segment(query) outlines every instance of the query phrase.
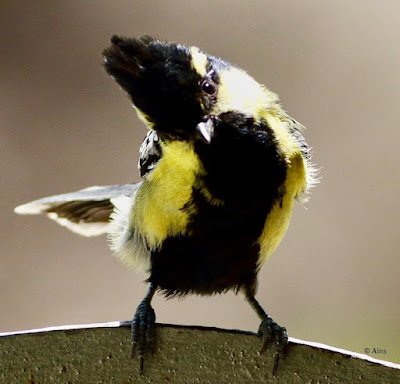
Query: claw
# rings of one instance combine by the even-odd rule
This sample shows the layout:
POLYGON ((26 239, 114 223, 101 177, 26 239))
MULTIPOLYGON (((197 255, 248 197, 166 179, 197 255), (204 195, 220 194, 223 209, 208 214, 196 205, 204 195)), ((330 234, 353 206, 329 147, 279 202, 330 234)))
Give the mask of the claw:
POLYGON ((140 358, 140 376, 143 376, 144 368, 144 358, 142 355, 140 358))
POLYGON ((275 354, 273 369, 272 373, 273 377, 276 377, 276 374, 280 358, 280 354, 278 353, 275 354))

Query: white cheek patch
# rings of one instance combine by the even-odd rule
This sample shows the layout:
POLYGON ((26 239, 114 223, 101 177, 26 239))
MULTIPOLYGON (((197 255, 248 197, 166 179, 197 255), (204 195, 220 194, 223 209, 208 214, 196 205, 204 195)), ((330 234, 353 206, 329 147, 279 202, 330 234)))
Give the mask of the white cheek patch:
POLYGON ((233 67, 232 67, 220 73, 220 85, 218 89, 218 102, 215 106, 214 113, 217 114, 233 110, 256 117, 260 115, 260 111, 267 109, 271 105, 266 93, 266 88, 257 82, 243 70, 233 67))

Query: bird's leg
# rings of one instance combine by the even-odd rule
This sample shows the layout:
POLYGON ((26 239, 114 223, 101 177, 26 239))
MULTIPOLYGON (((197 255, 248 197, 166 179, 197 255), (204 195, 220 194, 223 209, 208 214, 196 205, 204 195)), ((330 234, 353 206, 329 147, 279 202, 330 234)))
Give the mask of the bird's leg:
POLYGON ((275 376, 278 367, 279 361, 282 357, 284 359, 286 355, 288 344, 288 337, 286 328, 278 325, 264 310, 254 296, 250 289, 247 289, 245 295, 246 299, 257 314, 261 320, 261 323, 258 330, 258 334, 262 337, 263 341, 263 345, 260 353, 264 353, 268 345, 272 341, 275 346, 275 355, 273 369, 273 376, 275 376))
POLYGON ((131 324, 132 348, 132 357, 135 355, 136 349, 138 353, 140 361, 140 375, 143 375, 144 361, 144 357, 147 347, 151 348, 154 335, 154 326, 156 318, 154 310, 151 305, 151 301, 158 286, 151 282, 148 292, 145 297, 139 305, 137 309, 131 324))

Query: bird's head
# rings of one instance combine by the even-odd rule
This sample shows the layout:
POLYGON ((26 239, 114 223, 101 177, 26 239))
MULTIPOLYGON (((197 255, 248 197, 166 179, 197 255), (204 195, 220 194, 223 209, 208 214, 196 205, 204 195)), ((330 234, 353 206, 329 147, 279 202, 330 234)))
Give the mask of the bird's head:
POLYGON ((195 47, 187 47, 174 43, 165 43, 147 36, 136 38, 128 38, 113 36, 110 47, 104 50, 105 61, 104 65, 107 71, 129 95, 141 119, 164 139, 190 140, 200 138, 207 142, 211 141, 214 134, 215 122, 221 115, 227 112, 239 113, 256 120, 261 119, 263 112, 277 102, 277 96, 258 83, 244 71, 218 58, 208 55, 195 47))

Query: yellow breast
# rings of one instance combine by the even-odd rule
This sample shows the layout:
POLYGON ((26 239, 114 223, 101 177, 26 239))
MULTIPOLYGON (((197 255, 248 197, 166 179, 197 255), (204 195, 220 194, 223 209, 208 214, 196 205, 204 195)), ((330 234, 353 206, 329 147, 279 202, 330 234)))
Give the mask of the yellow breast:
POLYGON ((168 143, 162 143, 162 156, 154 170, 149 174, 137 193, 133 210, 130 219, 130 223, 133 227, 138 228, 141 233, 145 237, 150 248, 153 249, 160 245, 167 236, 175 236, 186 232, 187 225, 189 216, 187 211, 182 209, 190 199, 192 194, 192 187, 195 181, 196 173, 200 172, 201 164, 190 143, 182 141, 176 141, 168 143))

